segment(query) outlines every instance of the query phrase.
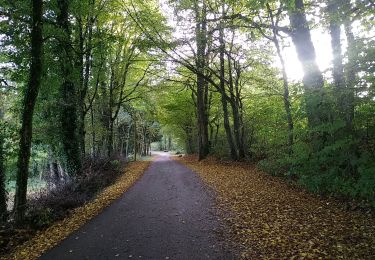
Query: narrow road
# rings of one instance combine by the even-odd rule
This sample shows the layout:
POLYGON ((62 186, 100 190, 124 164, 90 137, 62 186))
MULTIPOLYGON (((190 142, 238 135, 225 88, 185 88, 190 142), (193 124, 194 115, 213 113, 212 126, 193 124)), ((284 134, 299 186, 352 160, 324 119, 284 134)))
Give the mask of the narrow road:
POLYGON ((56 247, 45 253, 40 259, 172 259, 184 259, 188 260, 205 259, 234 259, 233 255, 223 248, 219 234, 220 226, 213 209, 214 199, 211 193, 206 191, 200 179, 188 168, 170 159, 167 153, 159 153, 158 157, 151 165, 140 180, 119 199, 97 216, 63 241, 56 247))

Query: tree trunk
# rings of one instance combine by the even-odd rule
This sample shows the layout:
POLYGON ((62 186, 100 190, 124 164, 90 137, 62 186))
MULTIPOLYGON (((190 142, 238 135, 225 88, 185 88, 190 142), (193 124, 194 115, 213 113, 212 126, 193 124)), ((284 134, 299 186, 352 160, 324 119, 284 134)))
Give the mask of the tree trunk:
POLYGON ((62 74, 63 82, 60 90, 62 98, 61 124, 62 128, 62 141, 66 158, 68 175, 77 175, 81 173, 81 154, 79 138, 78 119, 78 103, 77 98, 78 94, 75 82, 73 81, 74 77, 74 61, 71 60, 75 58, 74 57, 72 46, 70 38, 71 37, 69 17, 69 10, 70 0, 58 0, 58 4, 59 12, 57 16, 57 24, 61 31, 62 36, 60 40, 60 63, 62 74))
MULTIPOLYGON (((350 132, 353 128, 354 110, 354 103, 355 93, 356 77, 357 69, 356 58, 357 54, 355 38, 352 29, 352 25, 349 17, 344 22, 344 27, 348 46, 347 48, 348 58, 348 62, 345 68, 345 73, 347 88, 346 93, 346 97, 347 103, 344 105, 346 106, 345 111, 345 119, 347 127, 350 132)), ((346 0, 347 3, 350 7, 350 1, 346 0)))
POLYGON ((339 19, 341 19, 339 13, 339 4, 336 0, 332 0, 329 4, 327 9, 329 14, 329 28, 331 39, 331 45, 333 57, 333 74, 334 84, 337 91, 338 91, 341 95, 345 86, 345 82, 343 64, 342 52, 341 41, 341 36, 340 23, 339 19))
POLYGON ((305 91, 306 101, 306 109, 309 126, 313 128, 321 124, 324 120, 324 109, 320 108, 322 104, 323 88, 324 83, 322 74, 317 66, 315 49, 311 38, 310 31, 306 17, 303 0, 294 0, 293 9, 289 11, 289 18, 292 29, 292 40, 296 48, 297 53, 304 72, 303 82, 305 91))
POLYGON ((237 148, 238 152, 238 159, 242 160, 245 158, 245 154, 243 140, 241 137, 242 136, 243 126, 240 119, 239 111, 236 94, 234 92, 234 83, 232 71, 232 64, 230 55, 228 55, 228 67, 229 81, 230 103, 232 109, 233 121, 234 134, 237 148))
POLYGON ((228 109, 227 101, 225 95, 225 93, 220 94, 222 95, 221 99, 223 110, 224 126, 230 151, 231 159, 235 161, 239 160, 238 159, 238 157, 235 144, 234 143, 230 125, 228 109))
POLYGON ((37 98, 41 82, 42 70, 42 47, 43 43, 42 28, 43 2, 42 0, 32 0, 32 20, 31 43, 31 61, 29 79, 27 87, 24 94, 23 106, 21 124, 19 149, 17 165, 17 171, 16 188, 14 209, 16 222, 20 225, 23 221, 25 212, 27 191, 27 186, 29 170, 29 164, 31 148, 32 134, 32 124, 35 105, 37 98))
POLYGON ((79 142, 82 156, 86 155, 85 154, 85 121, 84 123, 85 115, 85 98, 86 92, 84 88, 84 80, 85 82, 84 73, 84 57, 85 53, 84 46, 85 41, 83 33, 83 28, 82 17, 77 18, 78 32, 78 37, 79 43, 78 41, 79 50, 78 54, 76 58, 76 66, 79 71, 79 87, 78 91, 79 95, 78 110, 79 117, 78 118, 78 128, 79 142))
POLYGON ((109 159, 113 154, 113 142, 114 126, 114 121, 111 119, 109 119, 108 131, 107 142, 108 140, 107 147, 107 155, 109 159))
POLYGON ((0 221, 6 221, 7 217, 7 195, 5 187, 6 176, 5 173, 5 164, 4 143, 4 136, 3 117, 3 113, 1 105, 0 106, 0 213, 0 221))
POLYGON ((202 5, 202 10, 199 10, 198 4, 196 7, 196 36, 197 54, 196 65, 198 73, 197 74, 197 104, 198 126, 198 146, 199 160, 205 159, 209 152, 208 124, 207 106, 206 91, 207 83, 204 77, 206 62, 207 35, 206 6, 205 0, 203 0, 202 5))
POLYGON ((220 52, 219 54, 220 58, 220 88, 219 90, 221 94, 221 100, 223 109, 224 125, 225 130, 230 151, 231 159, 234 160, 238 160, 238 157, 235 145, 233 139, 232 132, 229 119, 228 107, 226 97, 227 99, 225 88, 225 60, 224 56, 225 48, 224 37, 224 33, 223 22, 221 21, 219 27, 220 25, 219 32, 219 38, 220 48, 219 46, 220 52))
POLYGON ((216 131, 215 129, 214 142, 214 146, 216 146, 217 145, 218 137, 218 136, 220 125, 219 123, 215 123, 216 131))
POLYGON ((279 59, 282 66, 283 89, 283 97, 284 107, 286 114, 287 121, 288 127, 288 153, 291 154, 292 152, 292 148, 294 141, 294 134, 293 132, 294 128, 294 124, 292 115, 291 110, 291 106, 289 94, 289 85, 284 58, 282 54, 280 43, 278 37, 278 32, 276 28, 276 23, 275 21, 273 12, 269 4, 267 4, 267 9, 271 19, 272 27, 272 31, 273 35, 272 40, 275 46, 277 53, 279 59))
POLYGON ((333 58, 333 76, 335 91, 339 114, 339 118, 345 122, 346 122, 346 130, 350 129, 350 124, 347 119, 348 95, 348 91, 346 85, 344 74, 344 70, 342 53, 341 40, 341 31, 340 27, 341 23, 340 21, 341 17, 339 11, 339 4, 337 0, 332 0, 328 5, 327 9, 329 16, 329 28, 331 39, 331 43, 333 58))
POLYGON ((194 153, 193 142, 192 129, 189 125, 185 125, 183 128, 184 131, 186 136, 185 149, 186 153, 188 154, 192 154, 194 153))
MULTIPOLYGON (((92 61, 91 63, 92 47, 93 22, 91 16, 87 20, 87 33, 88 31, 86 42, 86 48, 84 48, 85 44, 85 40, 83 34, 83 30, 82 19, 80 19, 79 28, 79 45, 80 51, 79 63, 80 73, 81 71, 80 78, 80 83, 79 106, 79 136, 80 142, 81 152, 84 157, 85 153, 85 137, 86 133, 85 128, 85 117, 88 111, 86 110, 85 103, 85 99, 87 94, 91 69, 92 61)), ((94 4, 91 2, 90 0, 90 4, 94 4)))
POLYGON ((171 136, 168 136, 168 150, 170 151, 172 148, 172 140, 171 136))
POLYGON ((90 110, 91 120, 91 126, 92 130, 91 128, 92 133, 90 134, 92 134, 91 139, 92 137, 92 158, 96 157, 96 137, 94 125, 94 110, 92 106, 90 110))
POLYGON ((136 120, 134 120, 133 127, 134 127, 133 131, 134 131, 133 147, 134 151, 134 161, 137 161, 137 156, 138 150, 137 143, 138 145, 137 134, 137 127, 136 120))
POLYGON ((283 88, 284 90, 283 94, 284 108, 286 113, 288 128, 288 146, 289 154, 291 154, 294 141, 294 136, 293 132, 294 126, 293 117, 292 117, 290 100, 289 93, 289 84, 287 76, 285 63, 284 59, 282 55, 280 46, 275 29, 273 31, 273 41, 277 51, 277 54, 281 63, 282 67, 283 88))

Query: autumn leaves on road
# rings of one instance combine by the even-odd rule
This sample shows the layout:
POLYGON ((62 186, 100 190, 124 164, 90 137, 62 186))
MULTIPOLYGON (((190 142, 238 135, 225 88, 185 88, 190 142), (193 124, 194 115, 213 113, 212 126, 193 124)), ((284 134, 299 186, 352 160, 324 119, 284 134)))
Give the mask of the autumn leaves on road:
MULTIPOLYGON (((287 183, 283 180, 263 173, 256 169, 253 165, 245 163, 230 163, 220 162, 214 159, 207 159, 200 162, 194 157, 188 156, 176 159, 195 171, 207 187, 212 190, 217 197, 218 218, 224 225, 228 247, 239 249, 238 258, 247 259, 373 259, 375 250, 375 218, 372 213, 359 210, 353 211, 347 210, 337 201, 320 197, 310 194, 294 185, 287 183)), ((33 239, 17 249, 11 259, 34 259, 57 244, 90 219, 98 214, 126 191, 142 174, 148 166, 150 162, 138 162, 130 165, 126 172, 116 183, 105 190, 93 201, 80 208, 76 209, 71 216, 40 233, 33 239)), ((162 172, 170 172, 175 170, 169 167, 162 172)), ((183 174, 194 174, 188 171, 183 174)))
POLYGON ((375 217, 369 213, 358 211, 354 212, 345 210, 338 202, 317 197, 289 184, 282 180, 259 172, 254 166, 243 163, 224 163, 211 159, 207 159, 202 162, 197 162, 196 158, 186 157, 179 160, 196 171, 205 183, 217 193, 219 206, 228 216, 222 217, 229 228, 229 235, 231 242, 241 246, 241 257, 247 259, 368 259, 375 259, 375 217))

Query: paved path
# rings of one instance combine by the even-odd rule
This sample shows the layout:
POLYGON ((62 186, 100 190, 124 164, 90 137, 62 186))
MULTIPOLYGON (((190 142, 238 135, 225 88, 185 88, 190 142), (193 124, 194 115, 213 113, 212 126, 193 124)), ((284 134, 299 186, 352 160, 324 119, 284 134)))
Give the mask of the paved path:
POLYGON ((205 190, 201 181, 190 169, 170 159, 166 153, 160 153, 160 155, 151 165, 140 180, 119 199, 97 216, 54 248, 43 255, 41 259, 171 259, 184 259, 188 260, 205 259, 234 259, 231 253, 223 249, 218 235, 220 227, 212 208, 214 201, 211 194, 205 190))

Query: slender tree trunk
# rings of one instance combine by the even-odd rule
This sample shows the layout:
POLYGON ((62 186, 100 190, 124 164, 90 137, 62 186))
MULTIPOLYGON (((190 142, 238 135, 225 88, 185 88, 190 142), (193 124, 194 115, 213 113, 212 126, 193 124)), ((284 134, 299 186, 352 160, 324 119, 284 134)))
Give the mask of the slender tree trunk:
POLYGON ((91 139, 92 137, 92 158, 96 157, 96 140, 94 124, 94 110, 93 105, 90 110, 91 120, 91 126, 92 130, 91 128, 92 133, 90 134, 92 134, 91 139))
POLYGON ((219 123, 215 123, 216 131, 215 129, 214 142, 215 147, 217 145, 218 137, 218 136, 220 125, 219 123))
POLYGON ((7 217, 7 195, 5 187, 6 175, 5 168, 5 164, 4 143, 4 134, 3 117, 3 113, 1 105, 0 106, 0 213, 0 222, 2 221, 6 221, 7 217))
POLYGON ((82 108, 79 108, 79 139, 81 154, 84 157, 86 153, 85 149, 86 145, 85 138, 86 134, 85 125, 85 114, 82 110, 82 108))
POLYGON ((293 0, 294 4, 291 11, 289 11, 289 18, 292 29, 292 40, 296 48, 296 50, 304 72, 303 82, 305 91, 306 101, 306 109, 309 126, 313 128, 321 124, 324 120, 325 111, 321 108, 323 95, 323 87, 324 83, 322 74, 317 66, 315 49, 312 41, 310 31, 306 17, 303 0, 293 0))
POLYGON ((283 87, 284 90, 283 95, 284 107, 286 114, 287 118, 288 130, 288 141, 289 153, 293 152, 292 151, 292 147, 294 142, 294 133, 293 135, 294 126, 293 117, 292 117, 290 100, 289 93, 289 84, 287 76, 285 62, 281 52, 279 41, 278 41, 276 32, 274 31, 274 42, 277 52, 277 54, 281 63, 282 67, 283 87))
POLYGON ((194 153, 193 142, 192 129, 189 125, 185 125, 183 128, 184 131, 186 136, 185 149, 186 153, 188 154, 192 154, 194 153))
POLYGON ((127 129, 126 143, 125 156, 126 160, 128 159, 129 149, 130 133, 131 128, 132 124, 130 124, 127 129))
POLYGON ((343 63, 342 52, 340 23, 339 4, 336 0, 331 0, 328 6, 329 20, 329 28, 331 39, 331 45, 333 57, 333 75, 334 83, 336 90, 342 93, 345 87, 345 83, 343 63))
POLYGON ((107 141, 108 139, 107 148, 107 155, 109 159, 113 154, 113 142, 114 126, 114 122, 110 117, 109 121, 108 132, 107 141))
POLYGON ((283 94, 284 108, 286 113, 288 128, 288 151, 290 155, 292 152, 292 148, 294 141, 294 136, 293 132, 294 128, 294 124, 292 115, 291 110, 291 106, 289 92, 289 85, 284 58, 282 54, 280 43, 278 37, 277 30, 275 25, 274 15, 271 8, 269 4, 267 4, 267 8, 270 16, 273 29, 272 30, 273 35, 272 40, 275 46, 277 53, 279 59, 282 66, 283 89, 284 90, 283 94))
POLYGON ((168 136, 168 150, 170 151, 172 148, 172 140, 171 136, 168 136))
POLYGON ((346 130, 350 130, 350 124, 347 119, 348 96, 348 92, 345 81, 343 61, 341 43, 341 31, 340 27, 341 23, 341 16, 339 12, 339 2, 336 0, 331 0, 327 8, 329 16, 329 28, 331 39, 331 43, 333 58, 333 76, 335 91, 339 113, 339 118, 345 122, 346 122, 346 130))
POLYGON ((232 132, 229 119, 228 107, 226 97, 227 99, 225 88, 225 61, 224 54, 225 50, 224 33, 223 23, 221 20, 220 25, 219 32, 220 54, 219 52, 220 60, 220 89, 222 106, 223 108, 224 126, 230 151, 231 159, 234 160, 238 160, 238 157, 235 145, 233 139, 232 132))
MULTIPOLYGON (((85 126, 85 117, 88 111, 86 109, 85 105, 85 101, 88 89, 90 75, 92 62, 91 63, 92 47, 93 22, 90 16, 87 23, 87 30, 86 45, 85 43, 85 39, 83 33, 83 27, 82 22, 79 25, 79 45, 80 49, 79 66, 81 72, 80 79, 79 109, 79 135, 81 152, 84 157, 85 154, 85 137, 86 133, 85 126), (85 44, 87 48, 84 48, 85 44)), ((89 3, 93 5, 91 1, 89 3)))
POLYGON ((241 121, 239 117, 239 111, 237 102, 237 98, 234 92, 234 83, 232 71, 232 64, 230 56, 228 54, 228 65, 229 81, 230 103, 232 109, 233 121, 234 134, 237 148, 238 152, 238 159, 243 160, 245 157, 244 145, 242 141, 241 134, 243 130, 243 126, 241 125, 241 121))
POLYGON ((115 74, 114 69, 112 64, 111 68, 111 72, 109 88, 109 94, 108 105, 106 114, 107 118, 107 142, 108 140, 107 147, 107 157, 111 157, 113 150, 113 126, 115 118, 113 118, 114 95, 115 74))
POLYGON ((283 85, 284 91, 283 95, 284 107, 286 114, 287 118, 288 130, 288 141, 289 153, 293 152, 292 151, 292 147, 294 143, 294 133, 293 135, 294 128, 294 124, 291 110, 291 106, 289 94, 289 86, 288 81, 286 77, 286 75, 285 66, 283 69, 283 85))
POLYGON ((227 138, 227 140, 230 150, 231 159, 235 161, 238 160, 238 157, 235 144, 233 140, 232 132, 231 130, 229 118, 228 107, 226 98, 224 93, 222 93, 221 102, 222 102, 223 112, 224 126, 227 138))
POLYGON ((206 92, 207 83, 203 75, 205 73, 206 59, 207 37, 206 5, 205 0, 202 0, 202 10, 199 10, 198 4, 196 7, 196 34, 197 56, 197 64, 196 64, 198 72, 197 75, 197 104, 198 126, 198 144, 199 160, 205 159, 209 152, 208 124, 208 120, 206 98, 207 90, 206 92))
MULTIPOLYGON (((353 128, 354 110, 354 105, 355 91, 357 67, 356 62, 357 51, 356 50, 356 44, 354 35, 352 31, 352 25, 349 17, 344 22, 344 27, 348 46, 347 48, 348 58, 348 62, 345 68, 345 74, 347 87, 346 92, 346 98, 347 102, 345 110, 345 119, 347 127, 350 132, 353 128)), ((348 1, 349 6, 351 1, 348 1)))
POLYGON ((79 95, 78 110, 79 117, 78 118, 78 128, 79 142, 82 156, 86 155, 85 154, 85 120, 84 122, 85 116, 85 98, 86 92, 84 88, 85 83, 84 70, 84 60, 85 52, 84 48, 85 42, 83 29, 82 17, 77 18, 78 30, 78 40, 79 52, 76 58, 76 66, 79 70, 79 87, 78 91, 79 95))
POLYGON ((134 161, 137 161, 137 157, 138 149, 137 144, 138 146, 137 133, 137 124, 135 119, 133 124, 134 130, 133 128, 134 132, 134 136, 133 143, 134 149, 133 147, 134 151, 134 161))
POLYGON ((32 20, 31 43, 31 60, 29 80, 27 87, 24 94, 23 106, 21 124, 19 149, 17 165, 17 172, 15 202, 14 206, 15 212, 15 218, 17 223, 20 224, 23 222, 25 212, 27 191, 27 186, 29 171, 29 164, 31 148, 32 134, 32 124, 35 105, 37 98, 41 82, 42 70, 42 48, 43 42, 42 27, 43 4, 42 0, 32 0, 32 20))
POLYGON ((69 10, 70 0, 58 0, 58 4, 59 12, 57 16, 57 24, 61 31, 60 48, 61 46, 60 59, 60 63, 62 74, 63 82, 61 86, 62 106, 61 114, 62 136, 62 141, 66 158, 68 175, 77 175, 81 173, 81 154, 79 138, 78 102, 77 98, 78 93, 74 79, 74 56, 71 41, 71 37, 69 17, 69 10))

